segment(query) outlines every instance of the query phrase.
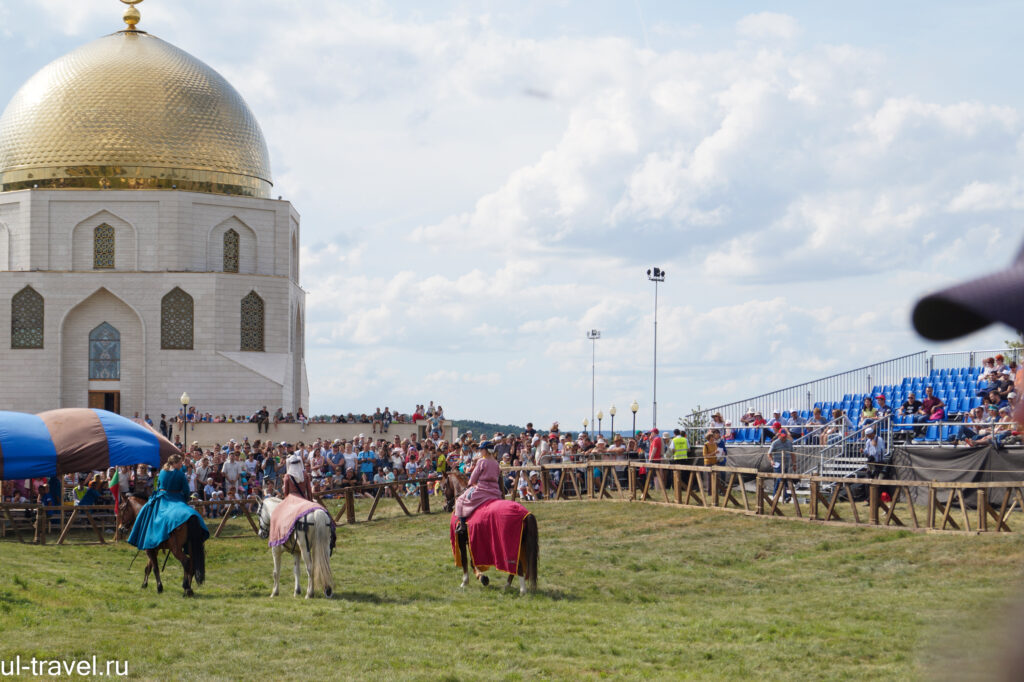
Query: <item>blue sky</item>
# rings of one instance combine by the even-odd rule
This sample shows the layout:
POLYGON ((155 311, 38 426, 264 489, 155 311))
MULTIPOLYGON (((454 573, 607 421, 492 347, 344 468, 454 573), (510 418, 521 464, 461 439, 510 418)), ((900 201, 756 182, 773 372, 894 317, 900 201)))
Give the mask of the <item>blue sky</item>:
MULTIPOLYGON (((641 403, 640 424, 650 422, 653 289, 643 271, 657 264, 669 273, 659 297, 659 424, 664 426, 696 404, 712 405, 912 351, 1000 347, 1010 330, 997 327, 944 347, 926 343, 909 330, 912 301, 932 288, 1008 263, 1018 248, 1024 193, 1024 103, 1015 85, 1024 57, 1017 44, 1024 6, 1005 2, 724 3, 623 2, 375 2, 284 3, 267 0, 146 0, 141 27, 187 50, 223 73, 250 103, 269 141, 276 192, 291 200, 303 215, 303 285, 309 293, 307 340, 312 412, 361 411, 385 404, 405 410, 433 398, 453 416, 574 428, 590 413, 591 349, 585 330, 598 327, 597 407, 641 403)), ((112 0, 0 0, 0 46, 9 58, 0 72, 0 101, 6 102, 34 70, 86 41, 118 29, 122 5, 112 0)))

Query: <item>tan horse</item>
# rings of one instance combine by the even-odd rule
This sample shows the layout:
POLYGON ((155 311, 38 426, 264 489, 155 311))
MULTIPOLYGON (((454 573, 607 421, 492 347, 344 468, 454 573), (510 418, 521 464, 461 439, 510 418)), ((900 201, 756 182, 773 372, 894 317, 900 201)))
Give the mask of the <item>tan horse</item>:
MULTIPOLYGON (((184 573, 182 584, 185 596, 195 596, 191 586, 193 576, 198 584, 203 584, 205 577, 205 556, 204 539, 198 521, 193 517, 173 530, 167 540, 156 548, 145 550, 148 559, 142 588, 147 588, 150 572, 154 572, 157 585, 157 592, 162 594, 163 590, 158 561, 158 553, 161 548, 167 550, 181 563, 184 573)), ((135 495, 129 495, 122 499, 117 516, 118 524, 117 533, 122 537, 128 536, 146 500, 135 495)))

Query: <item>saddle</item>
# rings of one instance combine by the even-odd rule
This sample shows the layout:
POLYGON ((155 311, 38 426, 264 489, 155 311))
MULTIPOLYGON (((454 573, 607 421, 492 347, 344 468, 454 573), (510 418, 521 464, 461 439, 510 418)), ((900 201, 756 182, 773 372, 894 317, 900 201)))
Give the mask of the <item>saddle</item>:
MULTIPOLYGON (((276 508, 271 516, 269 538, 268 543, 271 548, 286 544, 297 526, 304 531, 310 525, 305 517, 318 510, 325 510, 320 504, 305 499, 297 495, 292 494, 287 496, 283 502, 276 508)), ((334 545, 334 523, 331 519, 332 531, 332 549, 334 545)))

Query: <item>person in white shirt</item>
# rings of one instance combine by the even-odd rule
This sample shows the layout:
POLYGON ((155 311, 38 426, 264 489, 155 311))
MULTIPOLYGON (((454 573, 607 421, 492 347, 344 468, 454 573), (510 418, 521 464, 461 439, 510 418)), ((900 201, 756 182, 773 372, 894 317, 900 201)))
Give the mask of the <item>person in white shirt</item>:
POLYGON ((236 453, 232 451, 228 456, 228 460, 222 466, 222 473, 224 476, 226 487, 229 489, 238 487, 240 477, 244 465, 238 461, 236 453))

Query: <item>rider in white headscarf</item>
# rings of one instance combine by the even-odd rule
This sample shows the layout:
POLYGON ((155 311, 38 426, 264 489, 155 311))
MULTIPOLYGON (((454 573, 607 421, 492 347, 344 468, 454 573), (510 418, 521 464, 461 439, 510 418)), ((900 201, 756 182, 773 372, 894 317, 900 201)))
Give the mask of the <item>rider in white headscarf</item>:
POLYGON ((305 470, 302 458, 299 454, 293 453, 286 459, 286 475, 284 480, 283 493, 286 498, 290 494, 295 494, 308 500, 312 500, 312 496, 309 479, 305 474, 305 470))

